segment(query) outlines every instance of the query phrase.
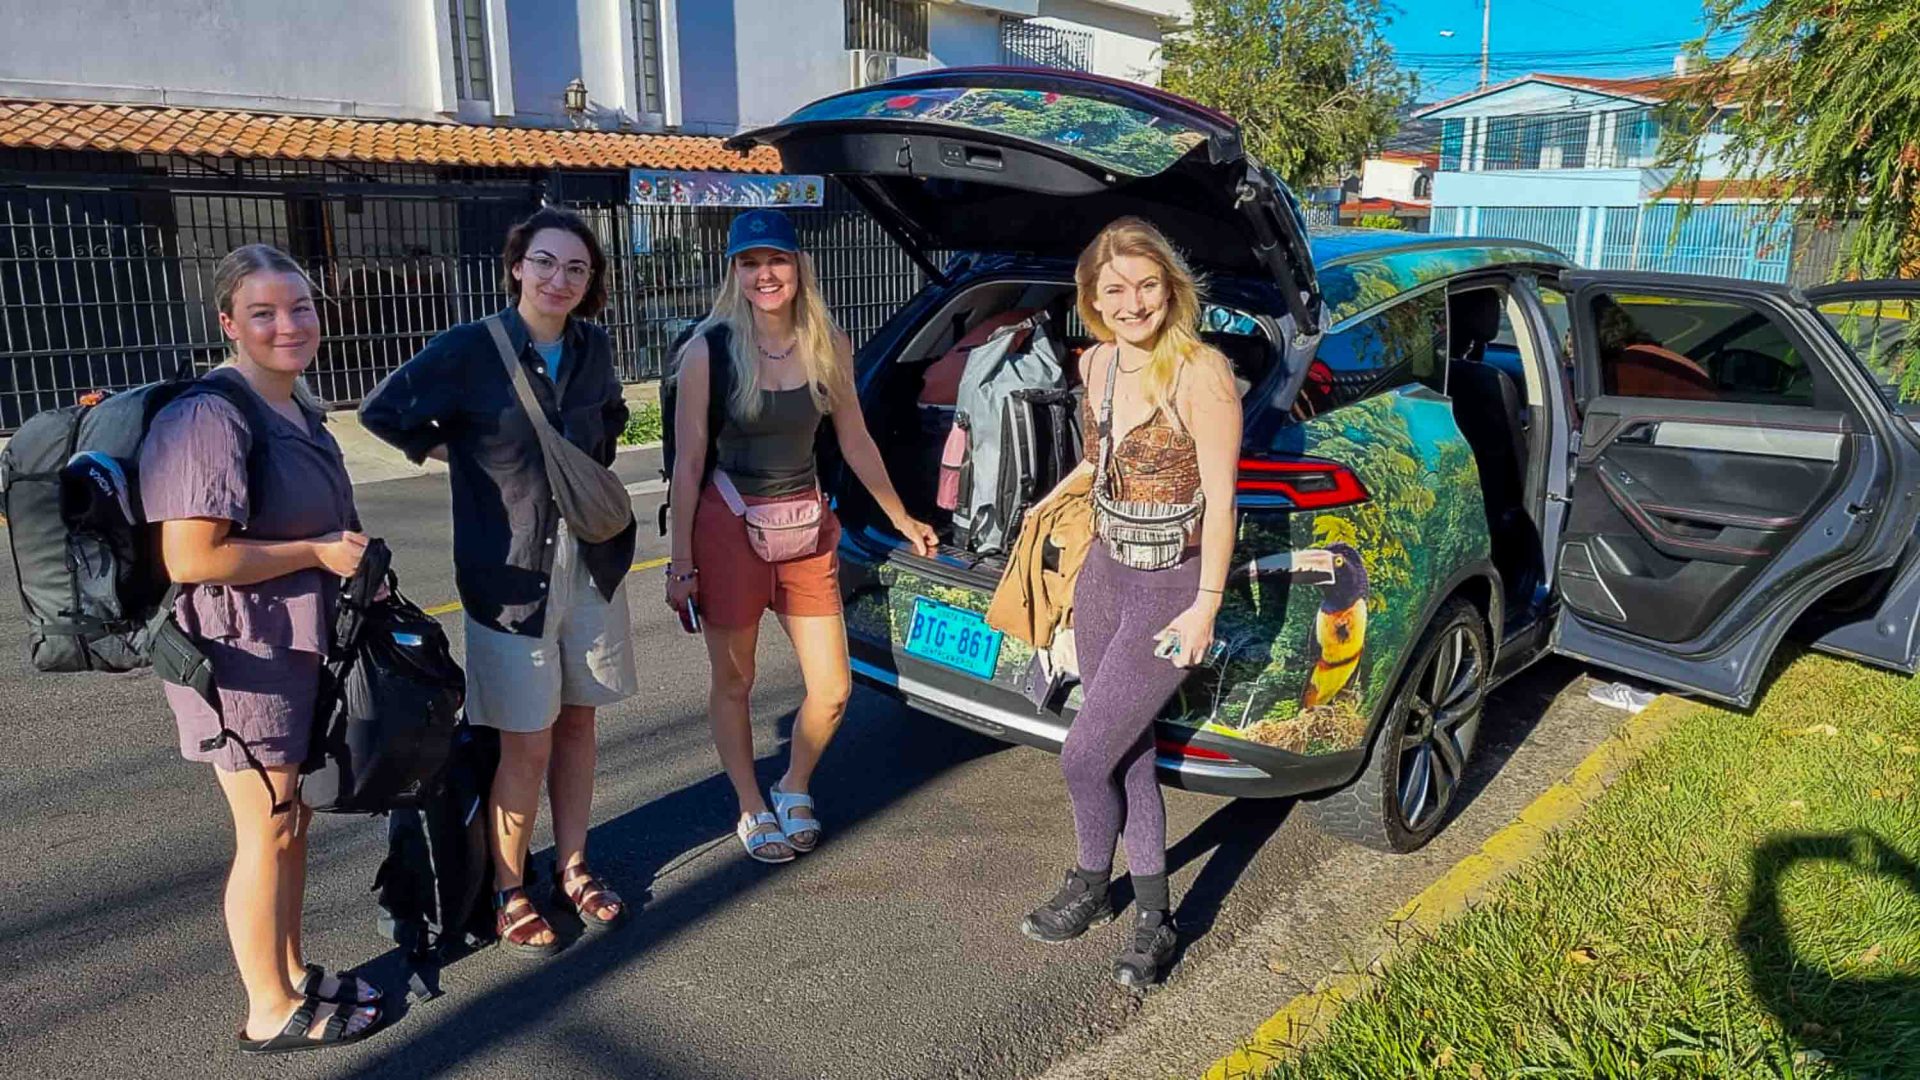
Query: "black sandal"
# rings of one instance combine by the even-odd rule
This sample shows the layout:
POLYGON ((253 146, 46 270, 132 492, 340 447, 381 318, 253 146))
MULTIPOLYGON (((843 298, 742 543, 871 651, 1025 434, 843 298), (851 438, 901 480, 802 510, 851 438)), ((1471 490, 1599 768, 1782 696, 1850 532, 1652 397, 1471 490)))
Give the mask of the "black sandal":
POLYGON ((540 913, 521 886, 495 892, 497 946, 524 957, 539 959, 557 954, 564 947, 551 925, 540 913), (544 944, 534 944, 531 939, 544 930, 554 939, 544 944), (509 911, 523 905, 526 913, 516 918, 509 916, 509 911))
POLYGON ((296 993, 323 1002, 352 1005, 371 1005, 382 1001, 383 993, 378 987, 350 971, 343 971, 338 974, 339 987, 333 995, 322 994, 318 988, 324 981, 328 973, 321 964, 307 963, 305 967, 306 975, 294 988, 296 993), (358 995, 362 989, 371 993, 372 997, 362 998, 358 995))
POLYGON ((377 1030, 383 1018, 379 1004, 361 1005, 335 1003, 335 1009, 325 1022, 320 1039, 311 1037, 316 1011, 321 1002, 308 995, 289 1017, 279 1034, 266 1039, 247 1039, 243 1028, 237 1037, 237 1049, 242 1053, 256 1055, 294 1053, 350 1044, 365 1038, 377 1030), (354 1013, 362 1009, 372 1010, 373 1018, 366 1026, 355 1032, 348 1032, 346 1028, 354 1013))

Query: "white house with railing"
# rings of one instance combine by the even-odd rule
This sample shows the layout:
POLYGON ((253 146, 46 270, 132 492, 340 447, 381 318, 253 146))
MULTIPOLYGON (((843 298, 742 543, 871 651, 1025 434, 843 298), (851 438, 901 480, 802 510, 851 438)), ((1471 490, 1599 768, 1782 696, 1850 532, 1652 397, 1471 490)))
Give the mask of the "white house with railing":
POLYGON ((1431 232, 1441 235, 1524 238, 1554 245, 1582 265, 1596 268, 1660 270, 1786 281, 1794 269, 1792 222, 1769 214, 1770 205, 1748 186, 1728 179, 1722 155, 1724 136, 1709 129, 1700 185, 1683 189, 1674 184, 1674 169, 1656 166, 1661 135, 1658 109, 1687 75, 1679 62, 1673 75, 1622 80, 1536 73, 1465 94, 1418 111, 1416 117, 1441 123, 1440 163, 1432 187, 1431 232))

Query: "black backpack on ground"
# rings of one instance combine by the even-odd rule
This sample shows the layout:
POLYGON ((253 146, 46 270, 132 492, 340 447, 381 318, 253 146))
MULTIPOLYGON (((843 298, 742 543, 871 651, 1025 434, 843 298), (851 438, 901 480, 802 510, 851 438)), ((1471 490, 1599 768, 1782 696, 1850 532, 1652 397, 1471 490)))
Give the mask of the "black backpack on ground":
POLYGON ((413 962, 442 962, 492 938, 490 827, 487 802, 499 754, 498 731, 462 722, 455 731, 449 764, 415 807, 392 810, 388 815, 388 852, 375 877, 380 929, 413 962))
POLYGON ((420 806, 449 763, 464 696, 464 676, 440 623, 400 594, 386 543, 370 540, 358 572, 342 589, 328 658, 322 673, 308 756, 302 767, 301 800, 316 811, 344 813, 370 813, 420 806))
MULTIPOLYGON (((155 416, 169 403, 194 394, 213 393, 237 407, 251 434, 265 431, 267 422, 257 397, 225 378, 200 377, 155 382, 87 404, 44 410, 25 420, 0 455, 0 512, 4 512, 20 598, 27 620, 29 659, 42 672, 127 671, 152 663, 153 637, 174 596, 159 557, 158 529, 145 523, 137 474, 141 445, 155 416)), ((258 502, 265 490, 259 482, 267 439, 255 436, 248 455, 249 501, 258 502)))
MULTIPOLYGON (((724 325, 715 325, 704 332, 708 346, 709 396, 707 414, 707 447, 701 485, 703 489, 714 468, 718 437, 726 416, 726 401, 731 391, 732 369, 727 360, 730 348, 730 330, 724 325)), ((662 454, 661 477, 670 487, 658 513, 659 535, 667 535, 673 473, 678 451, 676 426, 678 382, 678 359, 683 348, 693 337, 700 324, 696 323, 683 330, 674 338, 667 351, 667 371, 661 383, 662 433, 662 454)))

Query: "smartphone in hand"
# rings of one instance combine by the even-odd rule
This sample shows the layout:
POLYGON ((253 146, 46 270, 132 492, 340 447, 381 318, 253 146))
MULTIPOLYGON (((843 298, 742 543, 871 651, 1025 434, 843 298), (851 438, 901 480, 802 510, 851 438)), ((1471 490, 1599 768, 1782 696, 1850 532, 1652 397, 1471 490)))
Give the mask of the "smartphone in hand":
POLYGON ((686 633, 693 634, 701 632, 701 619, 694 598, 690 596, 677 612, 681 626, 686 633))

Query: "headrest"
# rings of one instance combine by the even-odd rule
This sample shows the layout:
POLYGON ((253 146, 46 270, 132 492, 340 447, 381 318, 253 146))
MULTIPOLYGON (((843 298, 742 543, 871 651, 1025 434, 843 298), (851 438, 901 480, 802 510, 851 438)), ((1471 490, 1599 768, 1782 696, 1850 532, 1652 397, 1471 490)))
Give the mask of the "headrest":
POLYGON ((1456 359, 1479 359, 1486 345, 1499 335, 1502 312, 1502 300, 1498 289, 1482 288, 1454 294, 1448 299, 1449 331, 1449 357, 1456 359))

